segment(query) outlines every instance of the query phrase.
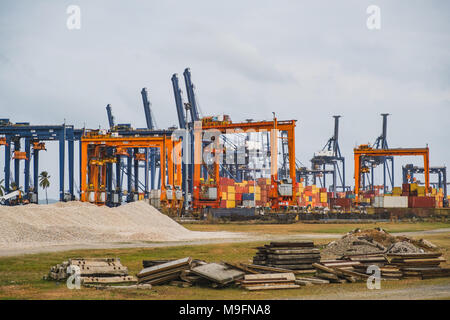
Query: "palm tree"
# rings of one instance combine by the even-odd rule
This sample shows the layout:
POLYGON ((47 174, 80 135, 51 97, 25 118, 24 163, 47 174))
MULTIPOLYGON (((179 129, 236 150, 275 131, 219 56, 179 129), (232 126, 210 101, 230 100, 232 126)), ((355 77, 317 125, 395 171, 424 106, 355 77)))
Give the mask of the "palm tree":
POLYGON ((43 188, 45 190, 46 194, 46 202, 48 205, 48 200, 47 189, 50 185, 50 181, 49 180, 50 176, 47 171, 42 171, 39 176, 39 186, 43 188))
POLYGON ((1 181, 0 179, 0 196, 3 196, 5 191, 5 187, 3 186, 4 180, 3 178, 1 181))
POLYGON ((22 187, 17 187, 19 186, 15 183, 17 182, 12 181, 10 187, 12 191, 16 191, 17 190, 22 191, 22 187))

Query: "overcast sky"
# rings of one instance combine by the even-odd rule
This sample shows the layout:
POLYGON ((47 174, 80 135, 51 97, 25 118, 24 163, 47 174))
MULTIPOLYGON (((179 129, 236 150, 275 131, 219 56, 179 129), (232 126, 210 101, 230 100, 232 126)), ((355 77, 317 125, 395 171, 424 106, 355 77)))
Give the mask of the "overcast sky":
MULTIPOLYGON (((431 165, 449 164, 450 154, 450 1, 382 1, 378 0, 330 1, 195 1, 77 1, 33 1, 1 0, 0 8, 0 118, 10 118, 12 122, 28 121, 34 124, 60 124, 65 121, 78 127, 108 128, 105 106, 111 102, 117 123, 130 123, 135 127, 146 127, 140 93, 142 87, 148 87, 156 122, 161 129, 178 123, 170 78, 174 72, 181 76, 185 67, 190 67, 203 115, 227 113, 234 121, 271 119, 273 110, 279 119, 296 119, 296 157, 308 166, 313 153, 321 149, 332 134, 334 113, 342 115, 340 133, 341 148, 347 160, 348 181, 353 182, 352 148, 358 144, 373 142, 381 132, 381 112, 392 113, 388 121, 388 141, 390 147, 422 147, 428 144, 431 151, 431 165), (81 30, 68 30, 66 9, 69 5, 78 5, 81 9, 81 30), (369 30, 366 25, 368 5, 378 5, 381 10, 381 30, 369 30)), ((57 144, 52 143, 47 154, 42 153, 41 170, 47 169, 54 177, 49 196, 57 198, 57 144)), ((402 163, 421 163, 417 158, 396 159, 398 186, 402 163)), ((4 165, 4 151, 0 150, 0 165, 4 165)))

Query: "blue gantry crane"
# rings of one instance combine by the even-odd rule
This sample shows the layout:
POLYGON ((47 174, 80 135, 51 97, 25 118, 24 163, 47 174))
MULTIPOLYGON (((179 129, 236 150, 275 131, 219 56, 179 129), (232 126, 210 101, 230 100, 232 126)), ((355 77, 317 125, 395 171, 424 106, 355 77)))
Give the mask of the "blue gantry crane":
MULTIPOLYGON (((448 207, 447 190, 447 173, 446 166, 442 166, 438 167, 429 167, 429 174, 436 174, 438 179, 434 185, 438 188, 442 188, 444 196, 444 206, 448 207)), ((415 174, 424 174, 425 171, 423 167, 414 166, 413 164, 408 164, 404 166, 403 165, 402 170, 403 184, 411 183, 415 182, 414 178, 415 174)), ((434 183, 429 183, 432 184, 434 183)))
POLYGON ((342 192, 347 190, 345 179, 345 159, 341 153, 339 143, 339 123, 340 115, 334 115, 334 134, 327 142, 321 151, 317 152, 311 160, 312 167, 310 172, 311 172, 313 179, 313 183, 316 184, 316 179, 319 178, 322 187, 326 187, 326 178, 327 174, 332 174, 333 182, 329 190, 333 192, 342 191, 342 192), (332 166, 331 170, 327 167, 332 166))
POLYGON ((6 193, 10 192, 11 183, 10 179, 11 173, 11 158, 14 162, 14 184, 20 189, 20 162, 24 160, 24 198, 37 204, 38 200, 39 158, 39 152, 45 149, 44 141, 55 141, 59 142, 59 196, 60 201, 67 201, 75 199, 74 188, 74 141, 80 141, 83 129, 75 129, 70 125, 31 125, 27 122, 12 123, 7 119, 1 119, 0 124, 0 135, 5 136, 5 163, 4 167, 5 177, 5 189, 6 193), (65 191, 65 146, 66 140, 68 143, 68 151, 69 189, 67 194, 65 191), (33 185, 31 189, 30 181, 30 169, 31 157, 33 157, 33 185), (11 144, 14 146, 13 153, 11 156, 11 144), (22 151, 22 141, 24 141, 24 151, 22 151))
MULTIPOLYGON (((394 187, 394 156, 387 156, 371 157, 365 156, 362 162, 362 184, 363 190, 369 189, 373 190, 374 186, 374 170, 378 165, 383 165, 383 188, 384 192, 387 192, 387 183, 389 178, 389 183, 392 191, 394 187)), ((372 146, 375 149, 389 149, 387 139, 387 118, 390 114, 386 113, 382 113, 382 131, 381 135, 377 138, 372 146)))

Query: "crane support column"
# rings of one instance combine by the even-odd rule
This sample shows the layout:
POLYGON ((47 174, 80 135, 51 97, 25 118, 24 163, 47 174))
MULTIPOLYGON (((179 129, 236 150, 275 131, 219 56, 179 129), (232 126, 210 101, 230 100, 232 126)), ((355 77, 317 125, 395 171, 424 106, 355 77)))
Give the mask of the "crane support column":
MULTIPOLYGON (((14 181, 17 188, 19 188, 20 184, 20 160, 16 158, 17 159, 14 159, 14 181)), ((14 151, 20 151, 20 138, 17 138, 14 142, 14 151)))
MULTIPOLYGON (((133 151, 134 157, 134 193, 137 194, 139 193, 139 162, 136 158, 137 154, 139 153, 139 149, 138 148, 134 148, 134 153, 133 151)), ((133 195, 134 197, 134 194, 133 195)))
POLYGON ((144 198, 146 199, 148 198, 149 174, 149 149, 147 148, 145 148, 145 154, 144 175, 145 186, 144 189, 144 198))
POLYGON ((70 200, 75 200, 74 185, 74 147, 73 132, 72 132, 68 142, 68 159, 69 179, 69 186, 70 200))
POLYGON ((59 170, 60 190, 59 194, 60 196, 60 201, 64 201, 64 184, 65 180, 64 177, 65 169, 64 171, 65 157, 65 128, 61 134, 60 133, 59 140, 59 170))
POLYGON ((33 178, 34 188, 34 192, 36 199, 36 203, 38 203, 38 199, 39 181, 38 183, 39 175, 39 150, 35 149, 33 149, 33 178))
POLYGON ((24 182, 25 183, 24 190, 26 197, 28 197, 30 186, 30 155, 31 157, 30 151, 31 147, 30 146, 30 141, 27 137, 27 139, 25 139, 25 148, 26 156, 24 172, 25 177, 24 182))
POLYGON ((8 136, 6 136, 5 155, 5 170, 4 168, 5 176, 5 188, 6 194, 10 192, 10 169, 11 149, 11 138, 8 136))
POLYGON ((127 200, 128 202, 133 201, 132 184, 132 149, 128 149, 128 153, 129 155, 127 158, 127 200))

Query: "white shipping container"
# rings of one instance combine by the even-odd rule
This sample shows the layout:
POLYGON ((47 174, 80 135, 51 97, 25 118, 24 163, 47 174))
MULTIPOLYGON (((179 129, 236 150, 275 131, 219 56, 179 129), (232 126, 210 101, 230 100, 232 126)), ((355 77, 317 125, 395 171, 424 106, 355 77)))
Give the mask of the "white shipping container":
POLYGON ((406 196, 386 196, 388 197, 384 197, 384 202, 383 207, 386 208, 408 208, 408 197, 406 196))
POLYGON ((373 203, 373 207, 378 208, 383 208, 384 206, 384 196, 375 196, 374 199, 373 203))

